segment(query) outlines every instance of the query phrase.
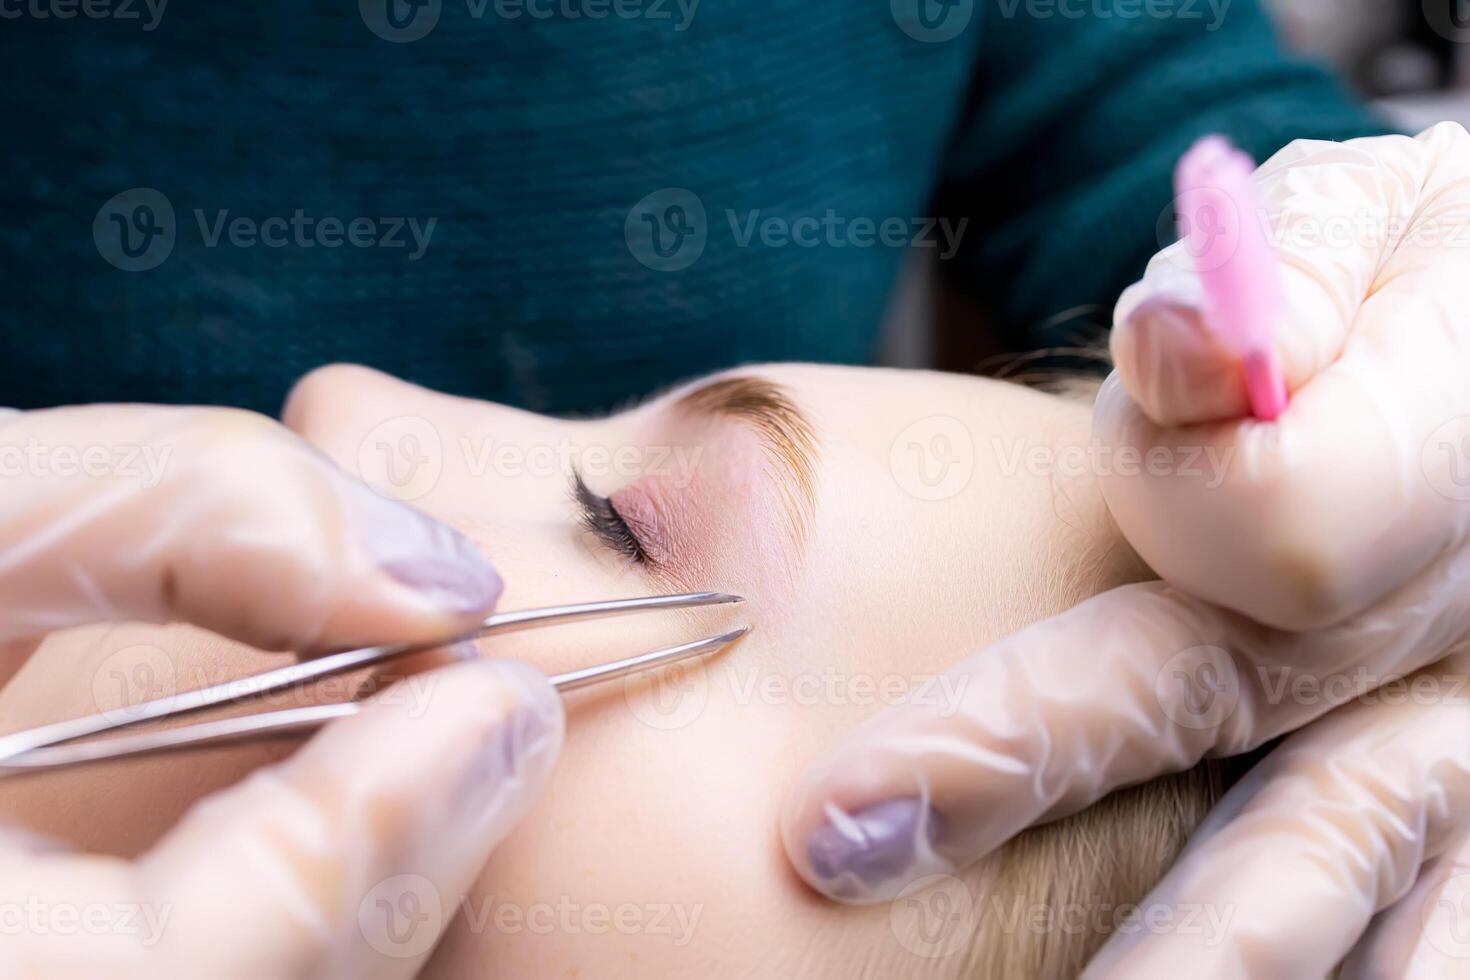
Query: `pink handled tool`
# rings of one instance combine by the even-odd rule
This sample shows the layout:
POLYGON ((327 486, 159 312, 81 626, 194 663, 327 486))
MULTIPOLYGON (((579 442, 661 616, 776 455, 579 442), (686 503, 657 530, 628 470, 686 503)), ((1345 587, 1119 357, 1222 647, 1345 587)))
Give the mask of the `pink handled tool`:
POLYGON ((1204 288, 1209 326, 1240 355, 1250 408, 1259 420, 1274 421, 1287 406, 1287 390, 1274 347, 1277 327, 1285 308, 1275 252, 1267 238, 1263 223, 1264 208, 1254 178, 1255 162, 1221 135, 1204 136, 1181 159, 1174 175, 1180 236, 1185 238, 1204 288))

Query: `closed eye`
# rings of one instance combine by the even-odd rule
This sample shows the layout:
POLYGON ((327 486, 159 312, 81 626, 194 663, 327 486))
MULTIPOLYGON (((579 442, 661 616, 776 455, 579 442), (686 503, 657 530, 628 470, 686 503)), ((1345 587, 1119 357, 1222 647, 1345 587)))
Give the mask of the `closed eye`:
MULTIPOLYGON (((583 528, 609 550, 673 585, 687 586, 706 575, 708 552, 718 544, 710 531, 720 505, 732 520, 749 520, 750 512, 725 497, 729 492, 742 493, 752 473, 765 478, 759 482, 774 491, 779 501, 777 526, 783 525, 789 547, 770 551, 792 566, 799 561, 814 516, 817 448, 811 424, 784 387, 754 375, 720 376, 677 394, 663 409, 676 419, 732 420, 757 435, 757 446, 748 458, 744 446, 722 442, 717 433, 702 433, 691 459, 697 467, 700 452, 712 443, 717 453, 728 449, 720 465, 712 466, 700 491, 692 489, 697 470, 674 473, 652 469, 606 498, 590 490, 579 472, 573 472, 571 491, 583 528), (732 476, 741 486, 732 491, 732 476)), ((658 456, 661 466, 668 467, 668 456, 658 456)))
POLYGON ((646 565, 652 564, 646 549, 610 499, 594 493, 586 484, 579 472, 573 471, 572 495, 579 511, 582 526, 597 539, 614 552, 636 563, 646 565))

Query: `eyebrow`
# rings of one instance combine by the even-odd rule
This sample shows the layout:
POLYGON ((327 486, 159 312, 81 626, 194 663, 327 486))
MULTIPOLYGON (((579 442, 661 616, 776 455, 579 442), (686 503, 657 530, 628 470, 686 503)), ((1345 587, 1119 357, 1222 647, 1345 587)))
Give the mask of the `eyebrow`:
POLYGON ((788 519, 793 545, 800 551, 807 538, 816 510, 816 474, 817 446, 812 424, 785 387, 757 376, 744 375, 717 379, 684 394, 672 405, 678 412, 710 418, 733 418, 751 425, 761 441, 788 519))

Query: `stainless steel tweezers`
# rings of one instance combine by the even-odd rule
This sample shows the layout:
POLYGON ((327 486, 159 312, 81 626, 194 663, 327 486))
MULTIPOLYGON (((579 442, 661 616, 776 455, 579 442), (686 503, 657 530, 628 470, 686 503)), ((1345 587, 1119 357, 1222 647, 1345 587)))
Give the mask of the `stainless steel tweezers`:
MULTIPOLYGON (((477 637, 622 614, 742 602, 741 596, 715 592, 699 592, 554 606, 493 614, 472 632, 443 641, 370 647, 325 655, 266 672, 105 712, 0 736, 0 778, 83 763, 188 748, 228 741, 252 740, 306 731, 361 710, 360 702, 346 702, 294 708, 85 742, 78 739, 255 697, 325 677, 477 637)), ((559 692, 565 692, 718 650, 747 633, 748 625, 726 633, 552 676, 549 681, 559 692)))

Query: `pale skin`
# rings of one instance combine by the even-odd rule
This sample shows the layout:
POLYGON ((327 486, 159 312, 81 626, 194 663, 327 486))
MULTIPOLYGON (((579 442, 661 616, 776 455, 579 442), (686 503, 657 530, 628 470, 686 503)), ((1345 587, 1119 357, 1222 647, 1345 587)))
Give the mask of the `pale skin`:
MULTIPOLYGON (((915 959, 890 929, 888 907, 837 907, 809 891, 789 869, 777 831, 782 794, 804 765, 861 721, 970 652, 1103 590, 1148 575, 1113 527, 1091 474, 1048 472, 1032 450, 1086 445, 1091 425, 1088 403, 974 378, 903 371, 774 364, 728 373, 777 385, 810 424, 811 498, 785 492, 784 468, 745 419, 688 417, 674 402, 705 380, 605 420, 570 422, 433 393, 361 368, 325 368, 300 382, 284 420, 348 470, 384 487, 391 456, 374 448, 406 417, 427 421, 441 441, 442 473, 412 504, 464 532, 493 560, 507 581, 501 609, 685 589, 722 589, 747 596, 743 607, 592 623, 506 636, 481 644, 493 656, 526 660, 551 673, 748 623, 755 629, 741 644, 700 667, 571 697, 566 747, 547 793, 490 861, 424 975, 440 977, 522 976, 781 975, 822 964, 846 976, 857 962, 952 974, 958 961, 915 959), (660 533, 658 569, 628 560, 581 526, 561 467, 533 465, 535 447, 569 447, 589 486, 660 533), (903 458, 935 432, 933 418, 961 420, 971 442, 947 450, 973 462, 972 475, 947 498, 933 501, 903 458)), ((0 818, 104 852, 132 855, 152 843, 192 801, 288 749, 277 744, 126 763, 0 784, 0 818)), ((175 690, 262 669, 277 660, 186 627, 86 627, 51 636, 0 698, 7 730, 118 705, 131 675, 175 690)), ((320 694, 341 698, 356 682, 320 694)))
MULTIPOLYGON (((759 631, 725 660, 777 679, 835 663, 850 672, 938 669, 975 680, 964 711, 948 720, 926 706, 859 707, 829 695, 813 708, 777 696, 739 697, 713 673, 701 711, 672 734, 619 690, 573 704, 573 756, 534 821, 488 868, 471 897, 481 929, 458 919, 431 973, 616 972, 623 964, 702 975, 810 965, 890 975, 914 962, 879 914, 818 905, 793 885, 766 827, 786 784, 786 856, 815 889, 830 886, 801 843, 832 807, 862 807, 927 785, 946 824, 939 849, 952 872, 1029 826, 1087 805, 1113 788, 1262 744, 1306 724, 1241 784, 1156 892, 1164 902, 1234 910, 1231 942, 1202 942, 1199 934, 1135 932, 1101 954, 1097 976, 1324 976, 1377 914, 1364 975, 1398 975, 1447 932, 1461 936, 1458 902, 1417 903, 1412 883, 1428 858, 1432 891, 1467 853, 1459 820, 1470 798, 1463 703, 1447 696, 1409 705, 1266 695, 1264 673, 1328 682, 1363 668, 1378 684, 1464 652, 1467 523, 1459 471, 1465 439, 1463 253, 1436 233, 1464 225, 1465 131, 1446 124, 1416 138, 1292 144, 1258 174, 1283 245, 1289 311, 1278 336, 1292 404, 1273 427, 1245 419, 1236 362, 1214 341, 1186 263, 1167 250, 1120 303, 1111 350, 1119 372, 1101 391, 1091 421, 1103 442, 1141 454, 1214 447, 1237 460, 1221 482, 1102 473, 1103 494, 1133 544, 1169 582, 1122 586, 975 653, 974 646, 1144 571, 1118 546, 1091 485, 997 471, 987 429, 972 429, 977 469, 962 493, 924 511, 898 506, 891 447, 912 424, 944 414, 1010 432, 1000 407, 941 395, 959 380, 920 379, 890 402, 871 372, 829 402, 800 384, 823 450, 806 549, 793 561, 771 501, 723 476, 698 493, 724 521, 687 506, 669 526, 697 530, 657 577, 634 572, 578 532, 560 480, 469 469, 451 450, 463 435, 712 447, 711 473, 752 473, 734 438, 661 431, 648 412, 575 427, 442 400, 342 371, 315 375, 288 409, 288 420, 350 470, 378 483, 380 427, 415 420, 449 442, 450 459, 415 504, 472 532, 508 573, 513 606, 597 585, 620 595, 687 581, 748 592, 752 604, 711 620, 749 619, 759 631), (483 927, 491 893, 524 913, 563 902, 703 905, 690 942, 674 948, 667 930, 483 927), (1225 718, 1179 720, 1200 666, 1222 652, 1242 684, 1225 718), (1434 233, 1327 245, 1301 232, 1360 216, 1434 233), (879 720, 839 739, 833 730, 871 713, 879 720), (808 752, 842 743, 794 780, 808 752), (831 472, 861 477, 835 491, 831 472)), ((393 520, 377 499, 258 418, 240 434, 226 412, 94 406, 17 418, 16 434, 158 443, 180 426, 203 437, 169 492, 104 508, 107 534, 73 535, 12 570, 8 670, 30 653, 32 636, 103 618, 182 618, 266 647, 289 636, 310 650, 363 633, 399 639, 485 606, 498 587, 429 529, 393 520), (174 504, 197 499, 213 505, 180 526, 174 504), (395 566, 439 596, 407 593, 395 566)), ((178 630, 85 631, 47 642, 0 704, 14 726, 116 705, 114 682, 134 677, 149 694, 260 669, 263 655, 178 630)), ((108 852, 140 851, 194 798, 271 755, 242 751, 6 787, 6 813, 108 852)), ((247 936, 251 952, 282 929, 248 928, 240 856, 195 822, 196 836, 166 876, 147 860, 124 885, 167 898, 212 879, 235 887, 188 907, 209 925, 212 974, 240 958, 217 938, 247 936)), ((715 621, 685 619, 495 645, 547 668, 591 659, 590 648, 714 630, 715 621)), ((381 728, 333 731, 301 753, 303 790, 329 772, 390 772, 381 728)), ((73 516, 43 480, 25 480, 10 531, 21 543, 73 516)), ((317 918, 356 906, 351 870, 296 863, 317 918)), ((1079 439, 1087 413, 1040 399, 1015 432, 1042 441, 1079 439)), ((20 871, 54 872, 58 895, 107 895, 83 874, 123 871, 113 861, 29 862, 20 871)), ((416 759, 378 789, 390 799, 428 798, 416 759)), ((1093 854, 1128 854, 1159 813, 1113 823, 1128 832, 1093 854)), ((230 798, 224 805, 280 849, 276 822, 230 798)), ((115 485, 69 484, 88 515, 115 485)), ((377 854, 375 873, 431 860, 415 850, 408 861, 377 854)), ((260 889, 253 911, 301 916, 260 889)), ((436 759, 453 755, 427 737, 397 739, 436 759)), ((351 927, 327 930, 317 945, 353 946, 351 927)), ((340 793, 318 801, 334 826, 345 820, 340 793)), ((342 835, 355 855, 390 833, 342 835)), ((887 902, 901 874, 854 898, 887 902)), ((1434 670, 1452 692, 1462 656, 1434 670)), ((1023 883, 1065 879, 1055 860, 1023 883)), ((429 719, 463 718, 438 699, 429 719)), ((34 894, 28 877, 15 876, 12 894, 34 894)))

